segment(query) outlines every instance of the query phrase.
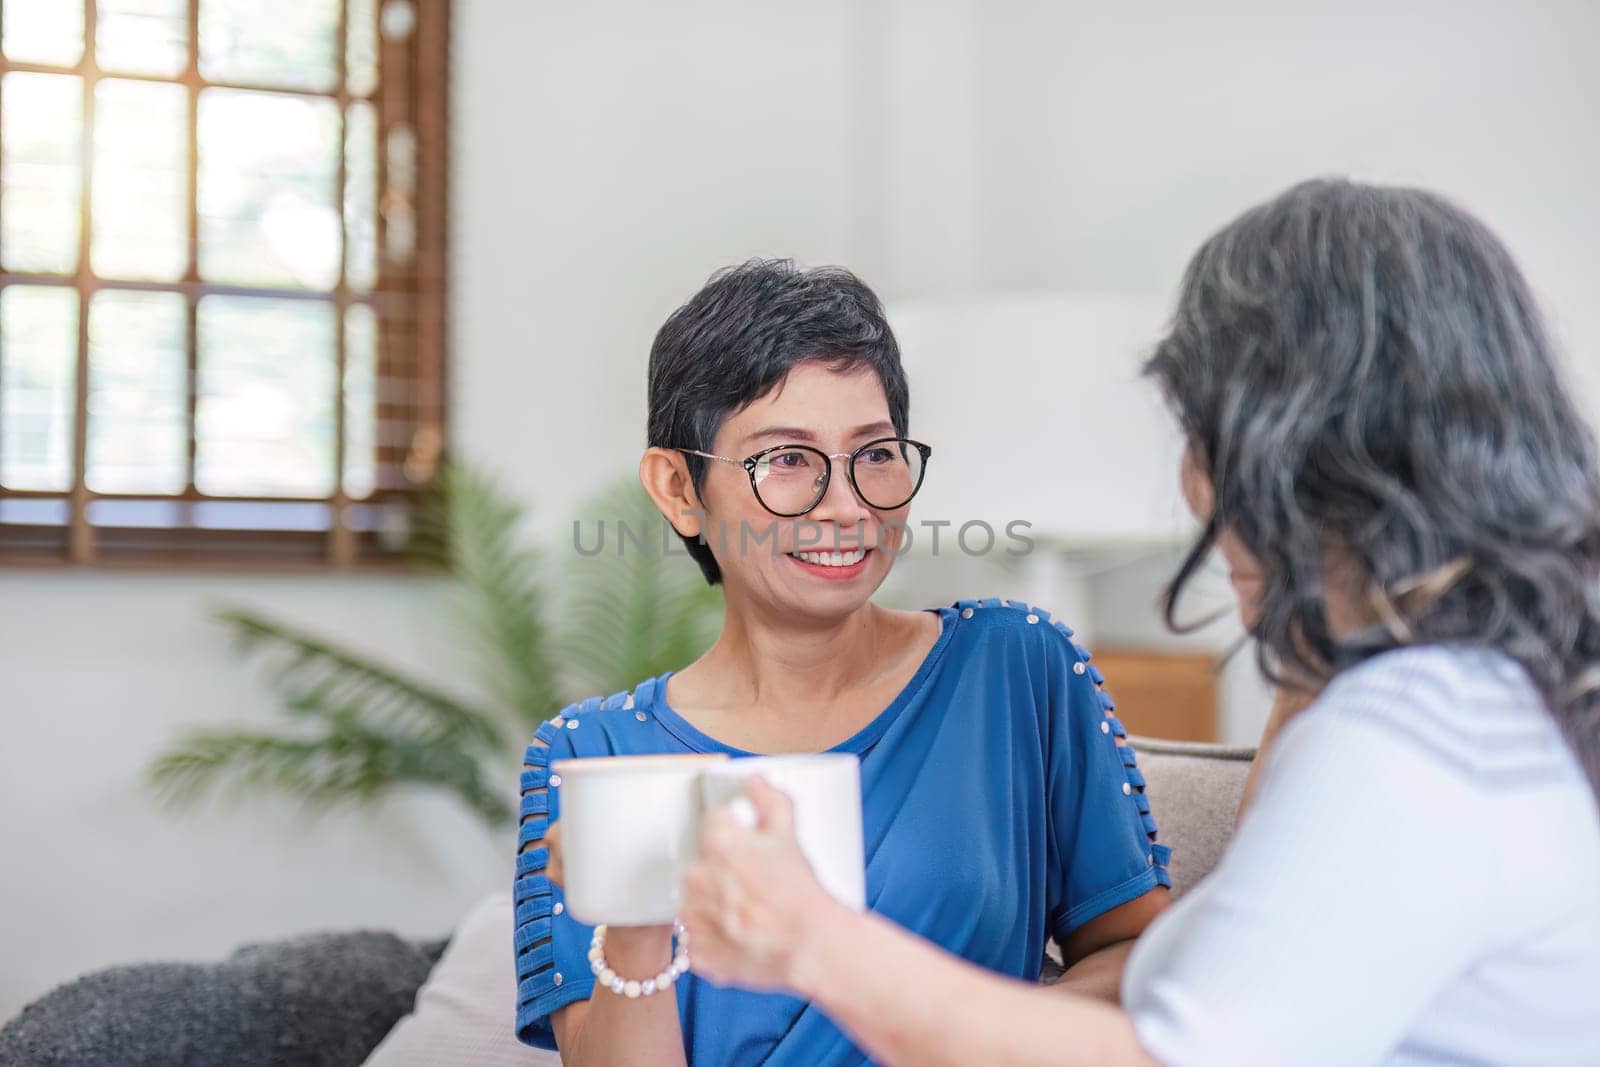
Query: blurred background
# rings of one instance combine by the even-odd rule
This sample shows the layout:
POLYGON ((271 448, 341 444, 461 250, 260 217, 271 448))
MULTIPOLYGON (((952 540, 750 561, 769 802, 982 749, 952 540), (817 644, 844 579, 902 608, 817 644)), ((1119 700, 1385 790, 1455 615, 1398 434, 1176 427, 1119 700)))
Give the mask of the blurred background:
MULTIPOLYGON (((717 268, 756 255, 851 266, 889 303, 913 384, 913 432, 937 448, 914 518, 952 522, 937 556, 920 540, 883 595, 907 607, 990 594, 1046 605, 1084 634, 1135 731, 1250 744, 1267 702, 1231 619, 1184 638, 1166 633, 1156 601, 1191 532, 1175 488, 1178 442, 1136 366, 1160 330, 1187 256, 1213 228, 1298 179, 1325 174, 1429 185, 1479 212, 1513 247, 1542 297, 1589 411, 1600 412, 1600 310, 1591 258, 1600 244, 1600 5, 1588 0, 1375 0, 1110 4, 1008 0, 849 0, 564 4, 509 0, 8 0, 0 11, 0 944, 0 1021, 59 981, 114 961, 218 956, 241 943, 316 929, 376 928, 440 937, 482 893, 509 885, 516 760, 532 726, 573 697, 614 690, 692 657, 711 635, 717 606, 684 559, 578 560, 571 526, 638 514, 627 484, 643 442, 644 367, 655 328, 717 268), (953 534, 973 520, 1032 523, 1026 557, 961 552, 953 534)), ((1215 574, 1192 613, 1227 604, 1215 574)))

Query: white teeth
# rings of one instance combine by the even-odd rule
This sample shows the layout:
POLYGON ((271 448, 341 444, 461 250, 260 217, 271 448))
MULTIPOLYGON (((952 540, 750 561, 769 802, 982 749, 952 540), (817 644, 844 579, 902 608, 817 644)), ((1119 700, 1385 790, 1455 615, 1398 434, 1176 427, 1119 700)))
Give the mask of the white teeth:
POLYGON ((816 565, 836 567, 850 566, 861 561, 865 555, 865 551, 860 549, 843 552, 815 552, 803 551, 792 554, 806 562, 816 565))

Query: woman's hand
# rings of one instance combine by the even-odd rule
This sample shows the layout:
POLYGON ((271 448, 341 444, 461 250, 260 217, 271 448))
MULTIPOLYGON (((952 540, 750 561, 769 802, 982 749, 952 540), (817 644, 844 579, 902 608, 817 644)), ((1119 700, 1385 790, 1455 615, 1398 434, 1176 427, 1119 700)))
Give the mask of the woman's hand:
POLYGON ((547 849, 546 875, 552 884, 558 887, 563 887, 564 878, 563 857, 560 840, 560 825, 558 821, 549 823, 542 841, 542 846, 547 849))
POLYGON ((681 917, 689 934, 689 954, 693 971, 715 983, 762 991, 795 989, 797 963, 822 929, 847 909, 821 887, 800 849, 793 827, 793 807, 789 798, 755 775, 746 782, 746 793, 756 812, 756 828, 744 827, 734 813, 724 808, 706 816, 698 860, 684 873, 681 917))

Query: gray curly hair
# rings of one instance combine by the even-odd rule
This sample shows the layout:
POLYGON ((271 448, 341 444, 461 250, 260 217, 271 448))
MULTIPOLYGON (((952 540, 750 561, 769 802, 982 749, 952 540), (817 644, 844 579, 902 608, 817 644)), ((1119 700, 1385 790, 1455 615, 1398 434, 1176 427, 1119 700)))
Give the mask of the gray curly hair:
POLYGON ((1146 365, 1188 435, 1192 455, 1214 484, 1214 514, 1166 592, 1167 622, 1177 627, 1177 599, 1224 527, 1234 531, 1267 572, 1260 615, 1253 628, 1263 672, 1274 681, 1289 677, 1324 679, 1365 658, 1402 645, 1451 642, 1494 647, 1521 663, 1538 686, 1600 796, 1600 473, 1594 440, 1560 379, 1554 351, 1524 279, 1507 250, 1481 222, 1439 196, 1418 190, 1323 180, 1300 184, 1237 219, 1205 242, 1188 267, 1171 330, 1146 365), (1357 634, 1333 635, 1324 610, 1324 563, 1331 549, 1355 564, 1375 622, 1357 634))

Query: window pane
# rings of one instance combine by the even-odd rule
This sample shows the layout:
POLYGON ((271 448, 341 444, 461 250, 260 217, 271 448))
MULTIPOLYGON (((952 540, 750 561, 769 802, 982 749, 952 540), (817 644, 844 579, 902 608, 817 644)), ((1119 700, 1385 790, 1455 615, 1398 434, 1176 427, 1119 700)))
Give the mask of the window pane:
POLYGON ((0 255, 9 270, 70 273, 76 270, 81 221, 81 140, 82 80, 75 76, 15 72, 6 74, 0 86, 0 127, 3 131, 3 161, 0 168, 0 255))
POLYGON ((338 27, 339 0, 201 0, 199 26, 200 70, 205 79, 226 83, 332 91, 337 85, 338 27))
POLYGON ((179 492, 186 482, 186 381, 185 321, 186 301, 179 294, 101 291, 90 304, 90 384, 86 484, 97 492, 179 492))
POLYGON ((343 477, 345 491, 352 498, 363 498, 371 493, 376 479, 376 415, 377 317, 371 306, 359 304, 347 308, 345 322, 346 338, 344 394, 346 442, 343 477))
POLYGON ((177 281, 187 266, 187 91, 180 85, 105 79, 96 86, 95 159, 92 264, 99 276, 177 281))
POLYGON ((335 391, 334 308, 327 302, 209 295, 198 306, 197 488, 212 494, 327 495, 334 489, 334 435, 333 400, 335 391))
POLYGON ((348 41, 346 57, 348 91, 354 95, 363 96, 371 94, 378 85, 378 53, 377 0, 347 0, 348 41))
POLYGON ((5 355, 0 381, 0 482, 11 489, 66 490, 72 485, 73 432, 75 407, 78 295, 70 288, 13 285, 0 292, 0 351, 5 355))
POLYGON ((78 63, 83 54, 84 0, 3 0, 3 52, 12 61, 68 66, 78 63))
POLYGON ((344 206, 346 217, 346 279, 351 288, 361 292, 370 291, 377 282, 378 266, 377 236, 377 127, 375 110, 371 104, 358 102, 350 106, 346 134, 346 177, 344 206))
POLYGON ((43 526, 67 526, 71 515, 70 501, 60 498, 0 498, 0 524, 43 526))
POLYGON ((172 76, 181 73, 186 68, 188 55, 186 0, 97 0, 96 54, 99 66, 106 71, 172 76))
POLYGON ((200 273, 208 281, 332 288, 337 278, 342 227, 336 197, 339 144, 339 107, 331 100, 209 88, 201 94, 199 112, 200 171, 199 175, 200 273))
POLYGON ((330 529, 332 512, 326 503, 287 502, 203 501, 195 504, 193 511, 195 524, 201 528, 222 529, 322 531, 330 529))

